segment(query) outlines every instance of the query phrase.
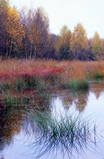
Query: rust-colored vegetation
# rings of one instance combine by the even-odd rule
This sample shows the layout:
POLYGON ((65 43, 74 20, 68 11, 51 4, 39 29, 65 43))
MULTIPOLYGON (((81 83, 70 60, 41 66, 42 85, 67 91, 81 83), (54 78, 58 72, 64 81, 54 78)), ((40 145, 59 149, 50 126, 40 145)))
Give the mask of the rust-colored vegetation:
POLYGON ((51 61, 43 61, 45 60, 41 61, 29 60, 28 61, 24 60, 12 60, 2 61, 1 59, 0 64, 0 77, 1 81, 5 81, 8 80, 12 81, 12 80, 20 78, 27 78, 25 77, 29 78, 34 77, 40 78, 38 77, 47 77, 52 75, 56 75, 60 73, 60 72, 64 72, 65 70, 66 69, 62 68, 55 67, 57 63, 58 62, 53 61, 49 60, 51 61))
POLYGON ((62 61, 58 62, 53 60, 32 60, 34 59, 28 60, 15 60, 12 59, 8 60, 4 60, 6 61, 0 60, 0 78, 1 82, 9 81, 12 82, 15 80, 22 78, 28 78, 35 77, 39 78, 44 77, 42 78, 48 77, 53 75, 60 76, 61 80, 68 80, 83 79, 87 78, 89 79, 93 79, 95 76, 97 72, 101 72, 101 73, 104 78, 104 62, 102 61, 80 62, 82 61, 62 61))
POLYGON ((1 106, 5 107, 7 105, 25 105, 23 104, 30 105, 35 105, 35 101, 37 103, 42 103, 42 101, 44 101, 43 103, 49 99, 50 94, 54 91, 59 88, 78 89, 88 89, 89 85, 89 80, 93 80, 96 78, 103 78, 104 76, 104 62, 102 61, 87 62, 75 61, 64 61, 42 60, 33 60, 35 59, 27 60, 19 60, 12 59, 8 60, 1 60, 0 63, 0 91, 1 95, 0 98, 0 102, 1 106))

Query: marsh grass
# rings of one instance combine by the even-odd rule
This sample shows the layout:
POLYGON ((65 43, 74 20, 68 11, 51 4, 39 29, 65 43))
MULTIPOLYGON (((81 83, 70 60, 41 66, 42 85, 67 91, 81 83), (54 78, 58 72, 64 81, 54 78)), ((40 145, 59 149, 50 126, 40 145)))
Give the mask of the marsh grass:
POLYGON ((1 59, 0 64, 0 93, 2 93, 2 91, 6 91, 10 90, 12 91, 23 92, 29 90, 39 89, 39 90, 43 91, 50 88, 55 86, 56 88, 63 86, 68 87, 72 89, 87 89, 88 87, 88 81, 95 78, 97 79, 101 79, 104 75, 104 62, 102 61, 98 62, 98 61, 85 62, 81 61, 63 61, 43 60, 33 60, 35 59, 27 60, 22 60, 11 59, 3 61, 1 59), (62 72, 59 72, 55 74, 55 68, 59 69, 60 71, 63 70, 62 72), (48 72, 48 68, 50 71, 52 72, 48 72), (42 71, 43 68, 43 73, 42 71), (36 75, 37 72, 37 77, 36 75))
POLYGON ((58 79, 57 77, 53 77, 49 76, 50 77, 41 77, 37 78, 39 77, 22 78, 18 78, 14 81, 12 82, 14 83, 6 81, 5 82, 1 82, 0 85, 0 93, 4 92, 2 91, 6 92, 11 90, 13 92, 22 92, 30 90, 36 90, 36 89, 40 91, 41 92, 43 92, 50 89, 52 87, 56 85, 58 85, 58 79))
POLYGON ((11 89, 11 84, 7 82, 2 82, 4 83, 0 82, 0 93, 6 92, 11 89))
POLYGON ((37 92, 32 91, 24 92, 20 92, 16 93, 18 92, 13 93, 12 91, 4 92, 2 94, 0 100, 0 105, 4 107, 7 106, 23 106, 36 107, 36 101, 37 103, 41 109, 45 109, 48 108, 50 99, 51 99, 51 95, 52 95, 50 91, 49 93, 50 89, 49 91, 45 90, 41 90, 43 91, 38 91, 38 95, 37 92))
POLYGON ((2 100, 5 106, 14 106, 12 107, 19 106, 29 106, 30 102, 30 98, 28 97, 17 97, 19 96, 13 97, 14 96, 7 94, 9 95, 4 95, 3 99, 2 100))
POLYGON ((12 84, 12 90, 19 92, 21 92, 27 90, 27 85, 25 81, 23 80, 25 79, 20 79, 16 80, 16 82, 12 84))
POLYGON ((69 82, 69 87, 72 89, 78 90, 77 89, 79 90, 82 89, 83 90, 84 89, 88 89, 89 88, 89 84, 87 79, 82 79, 78 80, 74 80, 73 82, 73 80, 69 82))
POLYGON ((5 105, 10 106, 14 106, 16 104, 12 96, 9 96, 5 95, 4 101, 5 105))
POLYGON ((37 89, 42 92, 43 91, 49 89, 51 87, 50 82, 50 81, 47 77, 47 80, 43 78, 37 78, 31 77, 33 78, 26 79, 20 78, 16 80, 16 81, 12 83, 10 82, 6 82, 0 83, 0 93, 5 92, 11 91, 14 92, 23 92, 25 91, 37 89))
POLYGON ((103 79, 103 75, 102 72, 98 71, 97 71, 95 75, 95 79, 103 79))
POLYGON ((2 83, 1 81, 0 86, 0 93, 11 91, 14 92, 22 92, 26 90, 27 90, 27 86, 24 80, 22 79, 17 79, 16 81, 12 83, 10 82, 5 81, 5 82, 2 83))
MULTIPOLYGON (((56 118, 51 117, 51 116, 47 111, 43 112, 39 109, 33 113, 31 113, 31 115, 33 123, 34 123, 35 120, 35 130, 37 124, 38 135, 40 131, 39 139, 38 137, 36 140, 37 141, 33 143, 34 147, 38 147, 39 149, 39 151, 37 155, 37 158, 45 154, 46 152, 56 150, 56 151, 60 148, 63 154, 66 153, 70 156, 68 157, 71 158, 73 154, 73 150, 75 150, 77 152, 79 152, 80 148, 81 150, 88 146, 89 142, 90 143, 96 144, 93 142, 95 142, 93 134, 95 134, 96 130, 95 126, 92 128, 88 121, 85 119, 81 120, 80 116, 67 115, 66 114, 64 118, 63 115, 60 115, 60 120, 59 120, 56 118)), ((32 124, 33 127, 34 124, 32 124)), ((36 131, 35 132, 36 134, 36 131)))
MULTIPOLYGON (((63 68, 67 71, 64 72, 64 76, 69 76, 67 77, 75 79, 80 78, 86 78, 86 75, 89 74, 91 75, 91 78, 98 70, 104 74, 104 61, 85 61, 87 62, 79 61, 63 61, 65 60, 58 62, 60 61, 48 60, 33 60, 35 59, 23 60, 10 59, 6 60, 0 60, 0 78, 2 77, 3 73, 7 74, 9 70, 9 73, 15 73, 27 72, 31 72, 33 69, 38 68, 63 68)), ((13 78, 10 79, 13 80, 13 78)), ((4 80, 6 80, 5 78, 4 80)), ((12 75, 13 77, 13 74, 12 75)))
POLYGON ((63 83, 63 86, 65 86, 65 88, 69 88, 73 90, 88 90, 89 86, 89 81, 86 79, 78 79, 74 80, 66 81, 67 82, 63 83))

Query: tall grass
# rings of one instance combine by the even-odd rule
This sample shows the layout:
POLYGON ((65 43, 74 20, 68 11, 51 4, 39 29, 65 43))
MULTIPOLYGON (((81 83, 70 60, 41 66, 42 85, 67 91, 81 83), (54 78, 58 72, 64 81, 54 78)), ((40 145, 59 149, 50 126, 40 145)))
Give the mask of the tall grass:
POLYGON ((76 80, 65 81, 63 84, 63 85, 65 88, 69 88, 73 90, 88 90, 89 86, 89 83, 87 79, 74 79, 76 80))
POLYGON ((41 90, 48 89, 54 86, 58 87, 64 85, 66 82, 66 86, 75 89, 84 89, 88 88, 88 81, 86 80, 89 80, 97 78, 103 78, 104 76, 104 62, 102 61, 98 62, 98 61, 85 62, 75 61, 61 61, 59 62, 51 60, 33 60, 35 59, 27 60, 17 60, 9 59, 11 60, 0 61, 0 93, 2 93, 2 91, 6 91, 10 89, 12 90, 10 91, 14 91, 16 90, 18 92, 37 89, 41 90))
MULTIPOLYGON (((69 156, 70 159, 73 154, 73 150, 77 151, 78 153, 80 149, 83 149, 88 146, 88 144, 93 142, 94 145, 94 138, 93 136, 95 133, 96 128, 95 127, 91 128, 91 126, 88 121, 84 120, 85 119, 81 120, 80 116, 67 115, 66 114, 64 118, 63 115, 60 115, 60 120, 59 120, 56 118, 51 117, 49 113, 47 111, 43 112, 39 109, 33 113, 31 113, 32 119, 31 121, 33 122, 32 127, 34 127, 34 120, 35 122, 35 133, 38 132, 38 137, 40 137, 35 140, 37 141, 33 143, 34 147, 38 147, 39 149, 38 155, 37 158, 43 155, 48 151, 55 150, 57 151, 60 147, 62 154, 67 153, 69 156), (36 130, 36 125, 37 125, 37 129, 36 130), (40 136, 39 134, 40 131, 40 136), (41 148, 41 152, 40 150, 41 148)), ((35 136, 36 138, 36 133, 35 136)), ((58 113, 57 115, 59 115, 58 113)))
POLYGON ((17 106, 29 106, 30 104, 30 98, 28 97, 23 97, 25 96, 18 97, 16 96, 14 97, 10 94, 6 95, 5 94, 2 100, 2 103, 0 103, 1 104, 4 104, 6 106, 14 106, 12 107, 17 106))
POLYGON ((59 62, 51 60, 33 60, 35 59, 27 60, 19 60, 12 59, 8 60, 1 60, 0 63, 0 77, 1 79, 4 75, 4 80, 5 80, 11 76, 12 76, 11 80, 13 80, 13 76, 16 76, 17 79, 19 75, 25 73, 25 72, 29 74, 31 72, 32 74, 32 70, 34 73, 34 69, 41 68, 39 69, 46 68, 64 68, 65 70, 63 78, 75 79, 86 78, 86 76, 92 76, 89 78, 92 78, 99 70, 104 76, 104 62, 102 61, 92 61, 88 62, 74 61, 61 61, 59 62), (18 74, 18 76, 15 75, 18 74))
POLYGON ((97 71, 95 75, 95 78, 98 79, 103 79, 103 74, 99 71, 97 71))

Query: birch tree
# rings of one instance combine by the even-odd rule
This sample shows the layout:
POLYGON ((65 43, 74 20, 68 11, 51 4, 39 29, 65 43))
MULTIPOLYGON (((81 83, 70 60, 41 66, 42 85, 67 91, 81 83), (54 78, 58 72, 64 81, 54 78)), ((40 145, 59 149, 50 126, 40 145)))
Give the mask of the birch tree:
POLYGON ((86 52, 88 48, 88 40, 87 35, 85 30, 81 24, 77 24, 77 25, 74 29, 74 31, 71 37, 71 39, 70 48, 74 56, 74 58, 78 60, 79 59, 83 60, 84 56, 84 55, 86 52))
POLYGON ((95 60, 99 60, 101 58, 102 50, 103 50, 102 46, 102 42, 98 33, 96 31, 95 34, 91 40, 91 45, 92 49, 90 50, 92 50, 92 54, 93 54, 95 60))

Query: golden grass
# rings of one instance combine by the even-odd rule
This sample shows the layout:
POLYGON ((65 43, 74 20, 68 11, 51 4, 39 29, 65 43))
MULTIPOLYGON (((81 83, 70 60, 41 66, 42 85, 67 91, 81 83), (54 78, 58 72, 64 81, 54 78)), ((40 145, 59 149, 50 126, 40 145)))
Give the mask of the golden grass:
POLYGON ((60 61, 60 62, 52 60, 36 60, 32 59, 28 60, 22 60, 11 59, 7 60, 0 60, 0 80, 9 80, 7 79, 13 80, 15 77, 18 78, 25 74, 31 76, 29 75, 33 76, 34 74, 35 69, 38 69, 39 73, 40 71, 41 73, 42 69, 55 68, 63 68, 65 71, 62 72, 60 77, 61 77, 62 80, 79 79, 84 79, 89 77, 90 78, 94 78, 94 77, 98 70, 99 71, 103 74, 103 78, 104 76, 104 62, 102 61, 91 61, 87 62, 83 61, 60 61))
POLYGON ((104 61, 63 61, 61 62, 60 62, 56 65, 59 67, 61 67, 65 69, 65 72, 63 74, 65 75, 62 75, 62 77, 64 80, 68 80, 69 78, 69 80, 84 79, 93 79, 95 78, 95 74, 98 72, 102 72, 101 73, 103 76, 104 78, 104 61))
POLYGON ((30 99, 35 100, 34 95, 37 98, 36 94, 42 94, 46 96, 46 94, 50 94, 54 89, 55 92, 57 88, 67 88, 65 87, 72 88, 73 86, 73 81, 74 83, 74 89, 82 89, 82 81, 87 81, 91 79, 94 79, 97 72, 101 72, 104 78, 104 62, 102 61, 91 61, 87 62, 81 61, 64 61, 44 60, 33 60, 35 59, 27 60, 22 60, 10 59, 8 60, 0 60, 0 92, 3 96, 0 96, 0 102, 2 106, 3 104, 2 102, 5 97, 5 95, 10 96, 14 99, 16 95, 18 98, 23 97, 21 98, 27 97, 32 98, 30 99), (47 92, 49 93, 45 93, 45 91, 47 92), (39 78, 42 77, 44 78, 39 78))

